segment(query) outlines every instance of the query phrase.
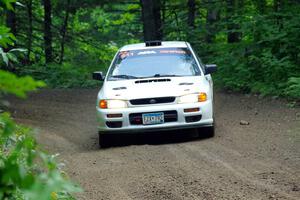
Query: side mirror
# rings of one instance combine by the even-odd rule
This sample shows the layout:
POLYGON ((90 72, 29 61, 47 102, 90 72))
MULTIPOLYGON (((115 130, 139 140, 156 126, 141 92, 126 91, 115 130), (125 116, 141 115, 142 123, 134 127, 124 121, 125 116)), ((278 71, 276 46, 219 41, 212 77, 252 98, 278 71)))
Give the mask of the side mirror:
POLYGON ((216 72, 217 70, 217 65, 215 64, 208 64, 206 65, 205 66, 205 70, 206 74, 210 74, 216 72))
POLYGON ((92 76, 94 80, 104 81, 104 77, 105 78, 102 71, 95 71, 97 72, 93 72, 92 76))

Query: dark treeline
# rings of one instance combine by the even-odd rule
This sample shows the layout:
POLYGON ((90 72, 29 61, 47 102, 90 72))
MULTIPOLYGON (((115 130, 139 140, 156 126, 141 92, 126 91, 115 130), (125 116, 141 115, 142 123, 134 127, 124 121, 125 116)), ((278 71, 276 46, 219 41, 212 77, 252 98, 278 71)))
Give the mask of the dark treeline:
POLYGON ((28 74, 45 81, 49 85, 55 87, 87 87, 94 86, 95 82, 90 79, 90 72, 101 68, 106 69, 114 54, 119 47, 125 44, 139 42, 146 40, 184 40, 191 43, 205 63, 215 63, 219 65, 219 72, 215 75, 216 83, 221 86, 229 89, 255 93, 299 97, 300 93, 300 34, 300 2, 296 0, 138 0, 63 0, 21 0, 13 5, 14 11, 1 12, 1 23, 9 28, 16 37, 15 44, 5 48, 6 52, 14 48, 27 49, 25 53, 18 53, 18 61, 11 60, 8 67, 2 64, 4 68, 22 75, 28 74))

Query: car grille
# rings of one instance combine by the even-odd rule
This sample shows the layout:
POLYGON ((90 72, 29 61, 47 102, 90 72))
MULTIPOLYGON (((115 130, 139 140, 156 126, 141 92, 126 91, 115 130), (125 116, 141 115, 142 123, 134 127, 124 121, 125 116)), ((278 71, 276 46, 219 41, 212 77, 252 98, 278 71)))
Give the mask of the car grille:
POLYGON ((130 103, 133 105, 142 105, 151 104, 155 104, 170 103, 175 101, 175 97, 158 97, 154 98, 150 98, 136 99, 130 100, 130 103))
MULTIPOLYGON (((142 114, 146 114, 144 113, 132 113, 130 114, 129 115, 129 120, 131 125, 142 125, 143 123, 142 114)), ((164 114, 164 122, 166 123, 170 122, 174 122, 177 121, 178 117, 177 115, 177 111, 156 111, 159 112, 163 112, 164 114)), ((149 113, 153 113, 155 112, 151 112, 149 113)))

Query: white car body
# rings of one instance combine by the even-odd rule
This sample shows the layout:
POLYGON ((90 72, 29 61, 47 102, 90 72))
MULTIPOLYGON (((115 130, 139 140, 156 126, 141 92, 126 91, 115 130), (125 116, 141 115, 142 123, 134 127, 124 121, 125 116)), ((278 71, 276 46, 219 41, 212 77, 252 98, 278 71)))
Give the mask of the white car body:
MULTIPOLYGON (((110 81, 105 77, 103 85, 98 94, 96 107, 99 136, 103 134, 118 133, 124 132, 129 133, 164 130, 192 128, 207 127, 213 127, 214 123, 213 114, 213 82, 210 74, 206 74, 203 70, 203 65, 200 60, 196 59, 196 56, 189 43, 185 42, 163 42, 158 46, 147 46, 143 43, 124 46, 118 52, 136 50, 149 50, 157 48, 185 48, 189 49, 194 57, 201 72, 201 75, 193 76, 169 77, 157 77, 138 79, 122 79, 115 81, 110 81), (132 123, 132 115, 138 121, 142 113, 161 113, 158 115, 148 116, 149 119, 163 115, 166 119, 168 115, 173 120, 164 120, 164 123, 152 124, 145 125, 144 122, 140 124, 132 123), (109 109, 103 109, 99 107, 99 100, 121 100, 126 103, 126 107, 109 109), (150 103, 138 105, 132 105, 131 100, 146 99, 145 101, 155 99, 168 99, 168 97, 175 98, 173 102, 161 103, 150 103), (181 103, 179 101, 185 98, 190 98, 194 95, 198 95, 200 93, 205 93, 207 97, 206 101, 202 102, 181 103), (116 122, 122 127, 109 127, 106 123, 116 122), (192 112, 184 112, 184 109, 192 109, 198 108, 200 109, 192 112), (195 121, 188 122, 186 117, 194 117, 195 121), (111 114, 116 114, 113 118, 107 116, 111 114), (177 119, 175 120, 175 113, 177 113, 177 119)), ((113 61, 108 71, 110 71, 113 64, 113 61)))

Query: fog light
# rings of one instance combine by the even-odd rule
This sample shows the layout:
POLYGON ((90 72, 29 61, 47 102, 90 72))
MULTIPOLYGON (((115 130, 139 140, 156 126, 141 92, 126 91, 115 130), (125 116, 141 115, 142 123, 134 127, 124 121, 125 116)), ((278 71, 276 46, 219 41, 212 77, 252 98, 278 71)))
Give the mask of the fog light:
POLYGON ((188 113, 189 112, 197 112, 201 109, 199 108, 186 108, 188 109, 184 109, 184 112, 188 113))
POLYGON ((202 116, 203 115, 197 115, 193 116, 186 116, 185 119, 187 123, 197 122, 201 120, 202 116))
POLYGON ((110 128, 121 128, 122 126, 122 122, 120 121, 110 121, 106 122, 106 125, 110 128))

